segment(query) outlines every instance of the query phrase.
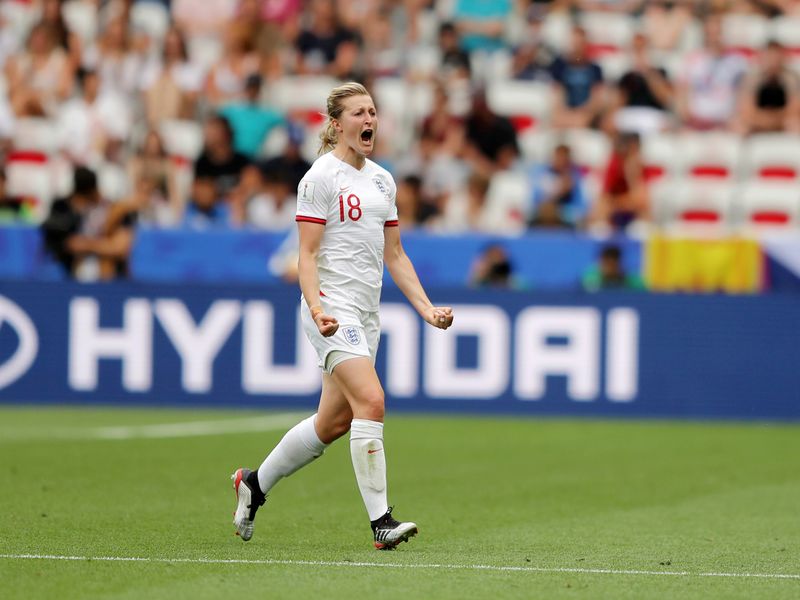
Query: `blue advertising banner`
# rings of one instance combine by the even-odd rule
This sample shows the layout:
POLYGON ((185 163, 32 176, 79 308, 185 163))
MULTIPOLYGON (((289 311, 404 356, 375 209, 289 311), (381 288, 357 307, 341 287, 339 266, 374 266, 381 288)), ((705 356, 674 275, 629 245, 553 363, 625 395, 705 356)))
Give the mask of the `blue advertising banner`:
MULTIPOLYGON (((742 297, 629 294, 537 294, 520 292, 453 290, 430 289, 434 302, 455 305, 455 326, 446 332, 425 325, 395 289, 385 290, 382 308, 383 338, 377 366, 386 390, 389 410, 452 411, 622 417, 716 417, 752 419, 800 419, 800 370, 797 358, 800 305, 793 296, 742 297)), ((293 286, 247 287, 119 283, 102 285, 0 282, 0 402, 276 407, 314 407, 321 384, 317 358, 298 325, 298 289, 293 286)))

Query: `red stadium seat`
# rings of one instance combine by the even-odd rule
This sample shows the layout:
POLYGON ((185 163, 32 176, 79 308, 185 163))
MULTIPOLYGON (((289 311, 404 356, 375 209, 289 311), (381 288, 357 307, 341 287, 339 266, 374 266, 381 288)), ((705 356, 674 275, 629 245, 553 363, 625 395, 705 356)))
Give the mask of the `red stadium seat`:
POLYGON ((780 133, 754 135, 745 142, 743 154, 743 175, 747 178, 755 178, 797 181, 800 177, 800 136, 780 133))
POLYGON ((490 107, 495 113, 510 118, 518 132, 536 128, 548 122, 552 106, 552 93, 549 85, 541 82, 515 81, 494 81, 487 88, 487 100, 490 107))
POLYGON ((739 197, 739 205, 742 225, 748 230, 757 233, 763 233, 793 231, 800 225, 800 188, 795 184, 791 184, 757 180, 750 180, 742 187, 739 197))

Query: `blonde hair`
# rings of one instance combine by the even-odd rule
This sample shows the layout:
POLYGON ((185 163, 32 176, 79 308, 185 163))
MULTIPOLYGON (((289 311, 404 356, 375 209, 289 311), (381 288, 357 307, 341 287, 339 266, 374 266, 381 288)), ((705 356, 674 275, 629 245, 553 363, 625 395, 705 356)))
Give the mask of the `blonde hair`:
POLYGON ((337 133, 333 124, 333 120, 339 119, 344 109, 343 103, 346 98, 361 95, 365 95, 369 96, 369 92, 362 84, 355 82, 347 82, 333 89, 328 96, 326 105, 327 115, 326 114, 327 122, 319 137, 321 142, 318 154, 321 155, 333 149, 337 142, 337 133))

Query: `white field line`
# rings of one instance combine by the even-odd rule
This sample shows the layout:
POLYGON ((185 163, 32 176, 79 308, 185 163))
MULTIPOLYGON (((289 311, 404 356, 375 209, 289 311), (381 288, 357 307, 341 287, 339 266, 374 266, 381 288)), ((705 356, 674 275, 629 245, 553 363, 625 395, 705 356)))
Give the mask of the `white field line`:
POLYGON ((119 440, 173 438, 218 435, 246 432, 260 432, 284 429, 297 423, 300 419, 305 417, 308 413, 277 413, 277 414, 234 419, 227 419, 125 426, 110 426, 87 428, 68 428, 33 430, 0 431, 0 441, 41 440, 119 440))
POLYGON ((590 574, 625 575, 666 576, 729 577, 800 580, 800 574, 751 573, 670 571, 662 571, 622 569, 548 567, 465 564, 444 564, 428 563, 414 564, 337 561, 288 560, 272 559, 240 559, 129 557, 107 556, 79 556, 36 554, 0 554, 0 559, 7 560, 99 561, 116 562, 211 564, 273 565, 327 567, 374 568, 437 570, 461 570, 511 572, 590 574))

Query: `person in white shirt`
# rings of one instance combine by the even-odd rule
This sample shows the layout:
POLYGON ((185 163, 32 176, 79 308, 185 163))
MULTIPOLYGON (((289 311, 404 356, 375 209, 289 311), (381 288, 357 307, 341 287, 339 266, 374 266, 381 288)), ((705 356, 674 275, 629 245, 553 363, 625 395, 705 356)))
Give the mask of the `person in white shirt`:
POLYGON ((296 218, 299 234, 299 281, 302 293, 302 321, 305 333, 319 355, 324 378, 318 412, 289 430, 256 472, 241 467, 232 476, 238 501, 234 521, 238 534, 246 541, 252 537, 256 511, 277 482, 320 456, 328 445, 350 431, 351 455, 357 482, 370 519, 376 549, 391 549, 417 533, 416 523, 395 521, 388 506, 383 438, 384 393, 374 367, 380 332, 378 313, 384 262, 396 284, 428 324, 446 330, 454 321, 452 308, 434 306, 428 298, 401 243, 395 202, 396 186, 391 174, 366 157, 373 151, 379 122, 372 98, 361 84, 350 82, 333 89, 327 100, 328 124, 322 135, 321 155, 299 183, 296 218))

